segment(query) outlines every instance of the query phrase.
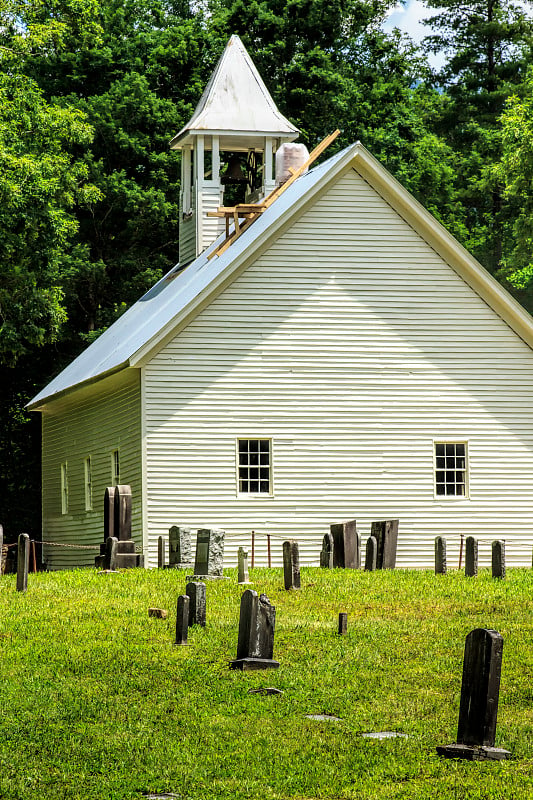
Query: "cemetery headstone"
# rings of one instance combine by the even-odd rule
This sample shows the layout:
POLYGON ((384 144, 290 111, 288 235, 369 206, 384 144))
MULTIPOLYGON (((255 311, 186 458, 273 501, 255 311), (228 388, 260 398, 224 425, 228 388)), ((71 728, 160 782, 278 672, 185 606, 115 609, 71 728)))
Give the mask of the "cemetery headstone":
POLYGON ((497 540, 492 542, 492 577, 504 579, 506 576, 505 551, 505 542, 502 540, 497 540))
POLYGON ((180 568, 191 569, 193 565, 192 550, 191 532, 189 527, 173 526, 169 529, 169 568, 180 568))
POLYGON ((26 592, 27 590, 29 564, 30 538, 28 534, 23 533, 18 536, 17 563, 16 592, 26 592))
POLYGON ((188 637, 189 613, 189 597, 186 595, 179 595, 177 602, 176 635, 175 645, 186 645, 188 637))
POLYGON ((332 569, 334 565, 333 558, 334 543, 332 533, 326 533, 323 538, 322 549, 320 555, 320 567, 332 569))
POLYGON ((478 572, 478 541, 473 537, 470 536, 466 538, 465 551, 465 575, 471 577, 477 576, 478 572))
POLYGON ((503 637, 495 630, 479 628, 472 631, 466 636, 457 739, 457 743, 437 748, 438 754, 446 757, 473 760, 502 760, 510 757, 509 751, 494 747, 495 740, 503 645, 503 637))
POLYGON ((346 635, 347 631, 347 622, 348 616, 346 612, 340 612, 338 620, 338 635, 346 635))
POLYGON ((376 569, 394 569, 396 562, 398 532, 399 520, 386 520, 380 521, 372 522, 371 529, 371 535, 375 537, 377 541, 377 560, 376 569))
POLYGON ((241 546, 238 550, 238 584, 245 584, 249 583, 248 560, 248 550, 247 550, 241 546))
POLYGON ((119 485, 115 487, 114 500, 114 535, 120 541, 131 540, 132 505, 132 498, 131 487, 128 485, 119 485))
POLYGON ((275 608, 264 594, 259 595, 253 590, 248 589, 243 594, 241 599, 237 653, 237 659, 229 663, 232 669, 247 670, 273 668, 279 667, 279 662, 273 660, 274 632, 275 628, 275 608))
POLYGON ((158 536, 158 569, 163 569, 165 565, 165 541, 163 536, 158 536))
POLYGON ((377 567, 377 562, 378 544, 376 538, 373 536, 369 536, 366 543, 365 558, 365 571, 375 571, 377 567))
POLYGON ((333 567, 360 569, 360 538, 356 528, 356 521, 352 520, 343 523, 330 525, 330 532, 333 539, 333 567))
POLYGON ((301 584, 300 579, 299 554, 298 542, 294 540, 288 540, 283 543, 284 586, 286 590, 295 589, 299 589, 301 584))
POLYGON ((435 539, 435 574, 447 574, 447 569, 446 544, 446 539, 438 535, 435 539))
POLYGON ((100 555, 95 557, 95 567, 102 569, 121 569, 144 566, 144 556, 136 552, 134 542, 131 536, 132 512, 132 502, 131 487, 127 485, 120 485, 115 487, 107 487, 104 496, 104 540, 100 547, 100 555), (108 540, 116 538, 118 542, 114 556, 114 567, 109 567, 109 556, 107 552, 108 540))
POLYGON ((106 544, 105 560, 104 565, 104 569, 111 571, 115 571, 117 564, 118 538, 114 537, 108 537, 106 544))
POLYGON ((114 524, 115 518, 115 486, 106 487, 104 494, 104 541, 115 535, 115 528, 114 524))
POLYGON ((194 571, 195 576, 210 577, 223 577, 223 565, 224 543, 225 531, 221 529, 199 529, 197 535, 196 549, 194 571))
POLYGON ((205 627, 206 623, 206 583, 193 581, 186 584, 186 594, 189 598, 189 626, 198 625, 205 627))

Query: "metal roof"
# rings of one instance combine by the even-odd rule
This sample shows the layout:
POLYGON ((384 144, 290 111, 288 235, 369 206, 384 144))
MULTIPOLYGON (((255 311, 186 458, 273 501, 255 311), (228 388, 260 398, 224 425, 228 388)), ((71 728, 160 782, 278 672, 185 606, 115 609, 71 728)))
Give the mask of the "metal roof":
POLYGON ((232 35, 205 89, 193 115, 189 121, 171 141, 170 147, 177 150, 186 144, 190 144, 194 135, 210 133, 236 133, 255 136, 261 135, 281 138, 288 142, 298 137, 299 130, 281 114, 261 78, 252 60, 238 36, 232 35))
POLYGON ((179 271, 179 264, 163 277, 38 394, 27 405, 31 408, 36 408, 71 389, 129 365, 136 354, 148 345, 177 320, 182 313, 223 273, 264 235, 272 231, 289 212, 297 209, 304 198, 342 162, 349 161, 356 152, 358 145, 352 145, 298 178, 221 256, 208 260, 207 256, 226 237, 222 236, 183 270, 179 271))

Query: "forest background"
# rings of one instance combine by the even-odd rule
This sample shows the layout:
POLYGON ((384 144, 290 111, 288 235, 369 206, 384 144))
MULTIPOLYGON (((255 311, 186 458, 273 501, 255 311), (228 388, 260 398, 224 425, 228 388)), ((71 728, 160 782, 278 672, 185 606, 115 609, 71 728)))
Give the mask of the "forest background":
POLYGON ((300 139, 310 148, 338 126, 343 131, 329 154, 359 139, 530 312, 533 310, 533 18, 527 7, 503 0, 426 0, 432 28, 419 46, 398 30, 384 32, 383 25, 396 0, 98 0, 0 0, 0 517, 8 542, 24 530, 40 538, 40 419, 25 412, 25 403, 178 260, 179 153, 168 150, 169 139, 187 122, 231 33, 240 35, 282 113, 301 129, 300 139), (427 59, 434 52, 444 57, 443 67, 432 70, 427 59))

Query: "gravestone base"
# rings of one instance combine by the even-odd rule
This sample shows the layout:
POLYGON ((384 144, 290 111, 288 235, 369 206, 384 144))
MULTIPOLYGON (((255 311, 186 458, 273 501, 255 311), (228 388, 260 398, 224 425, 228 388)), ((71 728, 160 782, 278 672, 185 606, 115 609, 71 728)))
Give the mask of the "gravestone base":
POLYGON ((271 659, 267 659, 248 657, 238 659, 230 662, 230 669, 234 669, 242 671, 266 669, 276 669, 281 665, 276 661, 271 659))
POLYGON ((230 580, 230 578, 222 575, 210 575, 195 574, 191 575, 186 575, 186 581, 202 582, 209 581, 226 580, 230 580))
POLYGON ((511 753, 505 749, 488 746, 476 746, 456 743, 445 746, 436 747, 437 754, 446 758, 454 758, 475 761, 493 760, 498 761, 505 760, 511 757, 511 753))
POLYGON ((170 564, 162 566, 164 567, 162 568, 167 570, 169 569, 173 570, 173 569, 185 571, 183 570, 189 570, 193 569, 194 565, 191 561, 190 563, 170 564))

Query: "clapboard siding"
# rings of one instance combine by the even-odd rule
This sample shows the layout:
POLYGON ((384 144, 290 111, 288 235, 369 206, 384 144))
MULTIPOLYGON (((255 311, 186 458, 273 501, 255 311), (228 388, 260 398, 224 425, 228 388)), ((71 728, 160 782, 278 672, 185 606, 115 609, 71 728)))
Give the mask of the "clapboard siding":
MULTIPOLYGON (((132 536, 138 543, 142 543, 141 520, 141 463, 140 386, 138 370, 132 371, 102 382, 98 396, 93 393, 83 399, 83 392, 76 393, 71 404, 63 402, 49 405, 43 416, 43 540, 71 544, 96 545, 103 541, 103 499, 105 487, 110 485, 112 479, 111 456, 113 450, 119 449, 121 482, 132 486, 133 502, 132 536), (91 456, 93 511, 85 511, 85 482, 84 461, 87 456, 91 456), (61 464, 66 461, 68 466, 69 499, 68 514, 61 514, 61 464)), ((44 545, 43 557, 49 569, 56 569, 94 565, 95 551, 44 545)))
MULTIPOLYGON (((529 564, 533 532, 533 352, 353 169, 324 194, 244 272, 150 361, 145 370, 147 518, 151 560, 155 559, 157 536, 166 534, 171 523, 226 528, 228 564, 234 563, 237 546, 250 543, 250 530, 258 531, 256 551, 263 564, 266 558, 265 532, 271 532, 274 563, 281 563, 281 540, 290 535, 300 539, 302 563, 317 563, 321 539, 330 522, 356 517, 364 542, 373 519, 400 518, 399 566, 432 566, 434 535, 449 535, 450 563, 457 560, 460 534, 508 540, 508 563, 529 564), (272 437, 274 493, 272 497, 236 496, 236 438, 272 437), (435 499, 433 483, 433 440, 468 441, 470 499, 435 499)), ((486 564, 490 546, 480 545, 486 564)))

